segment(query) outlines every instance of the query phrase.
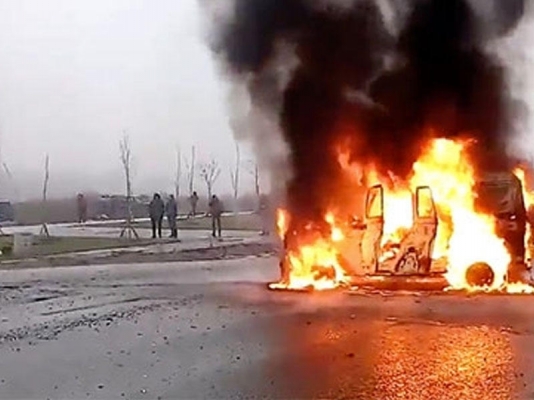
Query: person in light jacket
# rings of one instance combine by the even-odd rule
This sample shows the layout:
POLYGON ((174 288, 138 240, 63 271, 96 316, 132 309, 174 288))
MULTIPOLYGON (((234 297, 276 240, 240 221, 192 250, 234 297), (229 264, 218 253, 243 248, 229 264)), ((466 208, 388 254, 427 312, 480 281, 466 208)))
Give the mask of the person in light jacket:
POLYGON ((199 197, 196 191, 194 191, 191 195, 189 199, 190 204, 191 208, 189 216, 195 217, 197 212, 197 206, 199 198, 199 197))
POLYGON ((169 228, 171 232, 170 237, 173 238, 177 238, 178 236, 176 221, 178 210, 176 201, 174 195, 171 194, 166 204, 165 209, 166 214, 168 221, 169 228))
POLYGON ((77 207, 78 219, 78 223, 85 223, 87 220, 87 202, 83 194, 80 192, 77 196, 77 207))

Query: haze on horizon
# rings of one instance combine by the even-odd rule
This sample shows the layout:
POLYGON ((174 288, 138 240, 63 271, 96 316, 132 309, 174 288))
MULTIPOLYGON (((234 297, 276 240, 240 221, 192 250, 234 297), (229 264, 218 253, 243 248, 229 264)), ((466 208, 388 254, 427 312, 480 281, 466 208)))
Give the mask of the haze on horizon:
MULTIPOLYGON (((229 169, 234 161, 234 143, 230 127, 224 79, 217 73, 217 68, 206 42, 207 33, 197 0, 46 0, 0 0, 0 160, 8 165, 14 179, 10 181, 4 171, 0 174, 0 193, 2 197, 37 198, 41 193, 45 154, 49 153, 51 166, 50 197, 72 196, 79 191, 94 191, 104 193, 124 193, 123 173, 119 159, 119 142, 125 130, 130 137, 134 159, 134 193, 149 193, 155 191, 172 191, 176 166, 176 147, 179 143, 186 158, 192 145, 197 145, 197 162, 214 157, 221 163, 222 172, 214 190, 218 192, 230 192, 229 169)), ((530 45, 534 40, 534 24, 528 16, 523 24, 498 50, 512 70, 511 90, 531 109, 534 104, 534 51, 530 45)), ((534 129, 530 114, 518 121, 526 135, 534 129)), ((252 191, 251 178, 243 168, 241 192, 252 191)), ((244 144, 242 150, 243 165, 254 157, 244 144)), ((519 146, 529 154, 534 154, 534 143, 524 142, 519 146)), ((204 185, 197 179, 198 192, 204 192, 204 185)))
MULTIPOLYGON (((13 176, 13 183, 7 178, 4 170, 0 176, 2 196, 39 197, 42 190, 43 169, 46 152, 50 157, 50 197, 71 196, 80 191, 124 193, 123 171, 119 159, 119 142, 125 130, 130 138, 134 159, 134 189, 136 193, 149 193, 153 191, 172 191, 175 177, 177 143, 183 150, 183 157, 189 155, 192 144, 197 146, 197 162, 214 157, 221 163, 222 172, 215 189, 223 193, 230 190, 229 168, 234 161, 234 143, 228 123, 224 88, 206 44, 197 0, 161 0, 156 3, 146 0, 16 0, 0 0, 0 148, 2 162, 6 162, 13 176)), ((253 190, 248 174, 243 170, 242 192, 253 190)), ((252 157, 243 146, 243 162, 252 157)), ((199 192, 204 190, 203 182, 197 181, 199 192)))

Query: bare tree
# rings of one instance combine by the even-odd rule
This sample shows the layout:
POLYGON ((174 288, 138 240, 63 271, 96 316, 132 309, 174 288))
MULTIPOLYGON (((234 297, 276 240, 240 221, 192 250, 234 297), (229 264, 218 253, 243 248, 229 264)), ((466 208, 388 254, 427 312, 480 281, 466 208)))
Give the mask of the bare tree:
POLYGON ((189 194, 191 196, 194 191, 195 174, 196 156, 196 150, 195 146, 191 146, 191 155, 189 159, 186 158, 185 163, 185 168, 187 172, 187 178, 189 194))
POLYGON ((192 194, 194 190, 195 173, 196 157, 196 150, 195 146, 191 146, 191 163, 189 171, 189 190, 190 194, 192 194))
POLYGON ((50 178, 49 165, 49 156, 47 153, 45 158, 43 190, 42 194, 41 213, 42 213, 41 218, 42 222, 41 227, 40 234, 49 237, 50 235, 49 230, 47 224, 47 212, 46 208, 49 179, 50 178))
POLYGON ((250 175, 253 177, 254 181, 254 192, 259 199, 261 193, 260 180, 260 174, 258 164, 254 161, 250 161, 247 169, 250 175))
POLYGON ((221 172, 221 169, 216 159, 212 158, 209 162, 204 163, 200 165, 200 176, 206 185, 208 193, 208 199, 212 197, 213 191, 213 187, 217 180, 221 172))
POLYGON ((131 171, 132 157, 129 137, 125 134, 119 143, 120 159, 125 173, 126 191, 126 218, 124 226, 120 233, 120 237, 125 237, 130 240, 132 237, 139 238, 138 234, 135 229, 132 222, 133 222, 132 207, 131 208, 132 198, 131 171))
POLYGON ((234 202, 235 211, 237 211, 237 206, 239 187, 240 169, 241 163, 240 154, 240 150, 238 142, 236 140, 235 145, 235 152, 236 156, 235 161, 235 165, 230 170, 230 175, 233 192, 234 202))
POLYGON ((179 146, 177 146, 176 151, 176 155, 177 159, 176 160, 177 164, 176 164, 175 185, 175 193, 176 201, 179 201, 180 191, 180 187, 182 172, 182 163, 181 150, 179 146))

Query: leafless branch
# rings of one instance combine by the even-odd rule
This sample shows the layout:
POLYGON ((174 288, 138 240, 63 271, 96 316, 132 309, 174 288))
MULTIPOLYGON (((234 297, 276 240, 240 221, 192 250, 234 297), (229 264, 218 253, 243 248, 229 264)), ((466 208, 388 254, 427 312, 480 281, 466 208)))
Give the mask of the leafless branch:
POLYGON ((119 143, 120 159, 124 170, 126 186, 126 201, 127 213, 125 225, 121 232, 120 236, 122 237, 125 235, 130 239, 132 235, 136 238, 138 238, 138 234, 132 224, 133 217, 131 204, 132 200, 131 168, 132 164, 132 155, 129 136, 124 133, 123 137, 119 143))
POLYGON ((47 199, 48 187, 50 175, 49 168, 49 156, 50 155, 46 154, 45 163, 45 170, 43 188, 43 195, 42 199, 43 203, 46 203, 47 199))
POLYGON ((181 150, 179 146, 177 146, 176 151, 176 155, 177 159, 176 160, 177 164, 176 165, 175 186, 175 196, 177 201, 178 201, 180 194, 180 186, 182 174, 182 161, 181 150))
POLYGON ((189 159, 186 158, 184 163, 185 168, 187 172, 187 176, 189 195, 191 196, 194 191, 195 172, 196 158, 196 150, 195 146, 191 146, 191 154, 189 159))
POLYGON ((124 169, 126 185, 126 190, 127 200, 131 197, 131 157, 131 150, 129 137, 125 134, 121 140, 119 144, 120 152, 120 157, 123 168, 124 169))
POLYGON ((221 169, 216 159, 212 158, 209 162, 204 163, 200 165, 200 176, 206 185, 208 193, 208 198, 211 198, 213 191, 213 187, 217 180, 221 172, 221 169))
POLYGON ((49 156, 47 153, 45 159, 44 174, 43 191, 42 200, 41 213, 42 223, 40 233, 48 238, 50 235, 46 221, 47 219, 46 213, 47 213, 46 205, 47 199, 49 179, 50 178, 49 163, 49 156))
POLYGON ((249 160, 247 170, 254 180, 254 191, 257 197, 259 198, 261 192, 260 181, 260 173, 258 165, 255 161, 249 160))
POLYGON ((235 145, 235 155, 236 153, 235 163, 234 167, 230 169, 230 175, 233 192, 234 201, 237 202, 238 197, 240 173, 241 160, 240 157, 240 150, 238 142, 236 140, 235 145))

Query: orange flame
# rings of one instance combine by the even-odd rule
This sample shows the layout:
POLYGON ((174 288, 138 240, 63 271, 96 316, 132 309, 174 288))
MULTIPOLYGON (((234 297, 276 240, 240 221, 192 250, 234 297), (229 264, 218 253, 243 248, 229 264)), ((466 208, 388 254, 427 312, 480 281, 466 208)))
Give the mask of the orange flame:
POLYGON ((333 213, 329 211, 325 217, 325 221, 330 225, 331 231, 331 239, 334 243, 336 242, 340 242, 345 239, 345 236, 341 228, 337 227, 335 223, 335 217, 333 213))
MULTIPOLYGON (((511 285, 506 282, 507 272, 511 259, 503 241, 495 233, 495 217, 476 211, 475 206, 475 173, 467 153, 469 142, 464 140, 432 139, 413 166, 412 173, 407 182, 403 182, 393 175, 382 177, 375 166, 351 163, 348 152, 339 151, 338 162, 356 186, 382 184, 384 188, 384 224, 380 262, 395 256, 396 247, 412 227, 414 219, 412 201, 412 194, 418 186, 427 186, 431 188, 439 219, 436 237, 433 247, 432 258, 445 260, 447 265, 446 278, 451 288, 473 290, 507 290, 511 293, 531 293, 534 289, 529 286, 518 284, 511 285), (476 263, 485 263, 491 267, 495 277, 490 287, 480 288, 471 288, 466 278, 467 268, 476 263)), ((347 228, 336 223, 339 215, 330 210, 325 214, 325 220, 330 227, 330 235, 325 237, 317 234, 298 238, 299 247, 287 249, 284 261, 289 269, 289 277, 284 281, 270 286, 273 288, 297 289, 310 288, 318 290, 335 288, 350 281, 349 273, 340 263, 340 245, 349 236, 347 228)), ((291 215, 281 209, 278 213, 278 229, 281 237, 286 237, 291 215)), ((534 194, 528 198, 534 205, 534 194)))
POLYGON ((494 270, 495 278, 491 289, 499 289, 504 283, 510 259, 508 252, 502 239, 498 238, 495 232, 495 217, 475 211, 475 175, 466 153, 467 142, 442 139, 432 140, 430 147, 416 163, 413 168, 414 173, 410 181, 412 187, 419 185, 427 185, 432 188, 433 194, 439 213, 439 222, 433 258, 447 257, 448 265, 446 277, 452 288, 461 289, 470 287, 466 281, 466 271, 473 263, 482 262, 488 264, 494 270))
MULTIPOLYGON (((325 221, 331 226, 331 236, 328 238, 316 237, 315 232, 310 232, 310 237, 314 237, 309 244, 305 244, 295 249, 287 249, 284 261, 291 270, 286 282, 275 283, 270 285, 270 289, 286 289, 301 290, 305 289, 322 290, 332 289, 348 283, 347 275, 339 261, 339 253, 334 244, 344 239, 342 230, 335 225, 335 219, 332 213, 328 213, 325 217, 325 221)), ((278 214, 277 223, 279 235, 284 238, 287 233, 288 227, 289 215, 286 210, 278 210, 278 214)), ((304 238, 297 238, 302 241, 304 238)))
POLYGON ((277 212, 276 225, 277 223, 277 232, 280 238, 283 240, 286 235, 289 228, 290 217, 289 213, 285 210, 281 209, 278 209, 277 212))

